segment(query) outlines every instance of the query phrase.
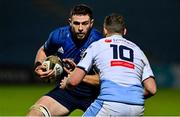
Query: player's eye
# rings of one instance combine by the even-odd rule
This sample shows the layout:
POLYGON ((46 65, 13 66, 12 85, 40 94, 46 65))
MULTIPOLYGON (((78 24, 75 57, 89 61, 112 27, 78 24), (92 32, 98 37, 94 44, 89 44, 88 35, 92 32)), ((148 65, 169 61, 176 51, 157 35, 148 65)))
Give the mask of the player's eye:
POLYGON ((89 21, 85 21, 87 22, 82 22, 82 25, 88 25, 89 23, 89 21))
POLYGON ((73 22, 74 25, 80 25, 80 22, 75 22, 77 21, 73 22))

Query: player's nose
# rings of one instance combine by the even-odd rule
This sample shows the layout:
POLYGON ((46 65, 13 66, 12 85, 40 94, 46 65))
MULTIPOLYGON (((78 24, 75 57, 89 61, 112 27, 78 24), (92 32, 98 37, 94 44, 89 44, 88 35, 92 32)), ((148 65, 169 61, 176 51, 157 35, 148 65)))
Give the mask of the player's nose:
POLYGON ((78 28, 78 31, 81 32, 83 31, 83 27, 81 23, 78 28))

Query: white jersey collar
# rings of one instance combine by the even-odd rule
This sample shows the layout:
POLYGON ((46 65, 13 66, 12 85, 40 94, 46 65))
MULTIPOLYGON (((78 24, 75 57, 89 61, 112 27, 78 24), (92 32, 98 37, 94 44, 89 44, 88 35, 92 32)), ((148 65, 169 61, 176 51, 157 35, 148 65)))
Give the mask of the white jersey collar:
POLYGON ((126 39, 122 37, 122 35, 115 34, 108 37, 113 38, 115 38, 126 39))

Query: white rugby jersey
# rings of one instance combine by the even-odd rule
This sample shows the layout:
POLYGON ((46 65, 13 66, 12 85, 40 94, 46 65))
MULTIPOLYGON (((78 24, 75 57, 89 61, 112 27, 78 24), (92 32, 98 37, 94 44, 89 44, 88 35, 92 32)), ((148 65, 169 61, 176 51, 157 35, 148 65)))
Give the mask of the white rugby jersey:
POLYGON ((100 77, 101 89, 100 94, 98 97, 99 100, 113 101, 130 104, 134 104, 143 105, 144 103, 144 90, 141 82, 150 76, 154 76, 152 70, 148 61, 144 53, 143 52, 137 45, 130 41, 126 40, 126 39, 119 35, 112 35, 114 36, 107 37, 95 42, 89 46, 84 55, 84 57, 79 63, 77 66, 84 69, 84 70, 88 72, 94 63, 99 70, 100 72, 100 77))

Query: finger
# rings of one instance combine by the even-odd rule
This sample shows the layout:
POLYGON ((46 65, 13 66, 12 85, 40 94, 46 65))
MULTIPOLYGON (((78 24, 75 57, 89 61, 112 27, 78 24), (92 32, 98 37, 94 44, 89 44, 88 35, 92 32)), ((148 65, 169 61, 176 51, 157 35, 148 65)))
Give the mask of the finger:
POLYGON ((55 74, 55 70, 49 70, 48 76, 54 76, 55 74))
POLYGON ((43 65, 41 65, 36 68, 38 69, 42 69, 40 70, 46 71, 46 67, 43 65))
POLYGON ((37 70, 36 69, 35 74, 39 76, 39 77, 44 75, 44 70, 43 72, 40 68, 40 70, 37 70))
POLYGON ((43 71, 43 68, 42 70, 40 66, 39 66, 37 67, 36 67, 34 71, 37 75, 43 71))
POLYGON ((62 81, 60 84, 60 88, 64 89, 65 87, 64 83, 62 81))
POLYGON ((65 89, 66 84, 66 81, 67 77, 63 77, 65 78, 61 80, 60 85, 61 89, 63 86, 65 89))
POLYGON ((47 76, 51 76, 51 75, 53 72, 53 70, 49 70, 41 73, 43 74, 41 75, 47 76))
POLYGON ((70 74, 71 70, 70 70, 65 67, 62 68, 66 71, 64 72, 68 72, 66 73, 70 74))
POLYGON ((40 75, 43 74, 47 74, 49 72, 47 71, 46 70, 42 65, 40 66, 39 66, 35 69, 35 73, 40 74, 40 75))
POLYGON ((67 62, 71 59, 66 58, 65 59, 64 57, 63 62, 67 62))
POLYGON ((43 71, 39 72, 39 76, 42 78, 46 78, 51 77, 54 75, 54 71, 53 70, 49 70, 47 71, 43 71))
POLYGON ((64 62, 67 62, 74 66, 76 66, 76 64, 73 60, 69 59, 63 59, 64 62))
POLYGON ((68 64, 69 66, 70 68, 71 66, 72 71, 76 66, 76 64, 73 60, 69 59, 63 59, 63 62, 68 64))
POLYGON ((62 88, 62 85, 60 85, 59 88, 62 88))

